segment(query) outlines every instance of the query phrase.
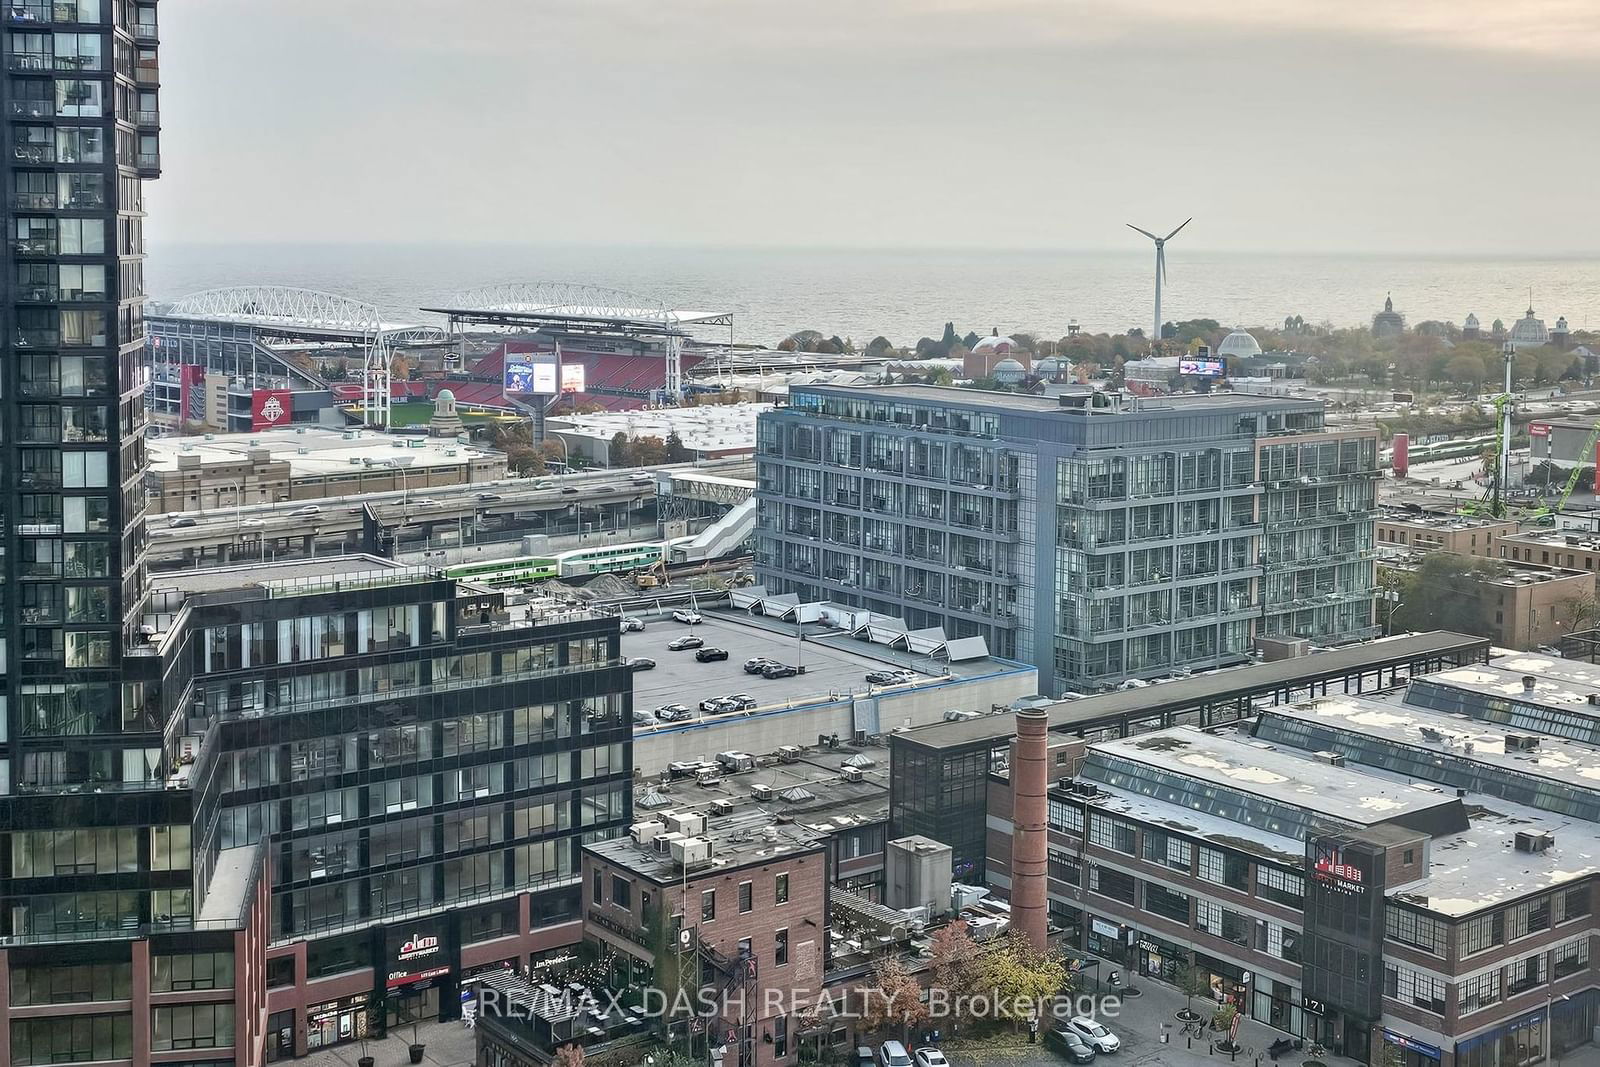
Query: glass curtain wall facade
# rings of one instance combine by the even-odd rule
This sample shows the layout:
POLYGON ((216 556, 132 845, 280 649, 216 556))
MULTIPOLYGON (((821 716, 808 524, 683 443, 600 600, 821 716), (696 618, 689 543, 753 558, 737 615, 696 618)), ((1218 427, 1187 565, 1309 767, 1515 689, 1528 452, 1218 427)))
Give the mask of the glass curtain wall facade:
POLYGON ((1321 402, 1211 396, 1073 406, 1049 397, 918 386, 814 387, 792 390, 789 407, 762 416, 758 423, 756 569, 768 591, 845 604, 902 620, 908 630, 939 627, 947 638, 982 636, 992 654, 1038 665, 1044 692, 1089 691, 1133 678, 1242 662, 1259 634, 1292 634, 1326 644, 1371 637, 1376 435, 1326 432, 1321 402))

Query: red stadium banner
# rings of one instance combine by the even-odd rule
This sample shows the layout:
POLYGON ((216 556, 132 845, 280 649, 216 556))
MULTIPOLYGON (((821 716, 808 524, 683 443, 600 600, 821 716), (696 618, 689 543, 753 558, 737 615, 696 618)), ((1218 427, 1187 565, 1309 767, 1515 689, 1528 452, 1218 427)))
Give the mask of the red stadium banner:
POLYGON ((292 419, 292 400, 290 391, 257 389, 252 393, 252 430, 268 429, 289 424, 292 419))

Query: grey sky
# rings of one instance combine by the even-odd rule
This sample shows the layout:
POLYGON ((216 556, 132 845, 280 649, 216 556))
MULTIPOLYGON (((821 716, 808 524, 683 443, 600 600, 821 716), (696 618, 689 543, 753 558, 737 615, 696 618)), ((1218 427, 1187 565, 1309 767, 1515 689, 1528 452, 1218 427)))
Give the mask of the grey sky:
POLYGON ((152 241, 531 242, 1128 248, 1124 220, 1163 230, 1194 214, 1193 248, 1285 251, 1592 253, 1600 241, 1593 189, 1600 162, 1592 109, 1600 94, 1600 3, 1588 0, 668 0, 167 0, 161 5, 164 175, 149 194, 152 241))

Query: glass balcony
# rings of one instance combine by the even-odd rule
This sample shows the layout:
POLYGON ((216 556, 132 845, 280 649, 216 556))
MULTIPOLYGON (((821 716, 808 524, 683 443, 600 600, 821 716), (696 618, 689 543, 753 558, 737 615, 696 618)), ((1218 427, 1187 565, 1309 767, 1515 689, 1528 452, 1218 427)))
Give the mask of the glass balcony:
POLYGON ((134 112, 134 121, 136 125, 147 126, 158 126, 160 121, 159 115, 159 111, 153 110, 142 110, 134 112))
POLYGON ((6 17, 9 22, 20 23, 48 22, 52 20, 52 4, 47 0, 13 0, 5 5, 6 17))
POLYGON ((55 112, 54 102, 49 100, 19 99, 13 99, 11 103, 10 114, 15 117, 26 118, 50 118, 54 116, 55 112))
POLYGON ((159 64, 155 58, 137 60, 134 69, 134 79, 136 84, 154 86, 159 84, 159 64))
POLYGON ((52 348, 57 347, 60 342, 60 331, 56 329, 30 329, 18 327, 15 332, 15 346, 20 349, 29 349, 52 348))
POLYGON ((7 57, 9 70, 20 71, 49 72, 54 68, 54 58, 50 53, 29 52, 16 52, 7 57))
POLYGON ((53 256, 57 254, 58 243, 54 237, 41 237, 37 238, 20 238, 12 241, 12 253, 19 256, 53 256))
POLYGON ((14 144, 13 157, 17 162, 28 164, 47 164, 55 162, 55 149, 53 144, 25 144, 14 144))
POLYGON ((37 302, 48 303, 57 301, 59 297, 59 291, 55 286, 41 285, 18 285, 16 289, 16 299, 21 302, 37 302))
POLYGON ((155 18, 146 16, 134 22, 134 36, 142 41, 156 41, 159 37, 158 26, 155 18))
POLYGON ((14 209, 24 211, 48 211, 56 208, 56 197, 50 193, 40 193, 18 192, 13 194, 12 205, 14 209))
POLYGON ((158 153, 139 153, 137 156, 137 165, 140 170, 158 170, 160 167, 160 157, 158 153))

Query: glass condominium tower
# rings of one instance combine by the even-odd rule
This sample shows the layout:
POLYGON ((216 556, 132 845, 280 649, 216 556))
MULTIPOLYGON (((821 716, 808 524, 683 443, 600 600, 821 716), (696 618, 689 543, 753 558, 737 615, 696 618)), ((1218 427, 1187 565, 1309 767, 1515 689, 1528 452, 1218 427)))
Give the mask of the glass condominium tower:
MULTIPOLYGON (((4 37, 5 299, 0 375, 0 711, 0 829, 91 825, 85 818, 136 819, 143 806, 118 802, 118 795, 161 787, 161 723, 141 713, 138 685, 125 684, 124 657, 137 653, 144 602, 144 387, 140 372, 143 337, 143 182, 159 175, 156 4, 151 0, 8 0, 0 10, 4 37), (65 797, 96 798, 93 813, 65 797)), ((22 885, 5 866, 3 934, 12 935, 22 885)), ((113 879, 121 890, 132 887, 126 871, 113 879)))

